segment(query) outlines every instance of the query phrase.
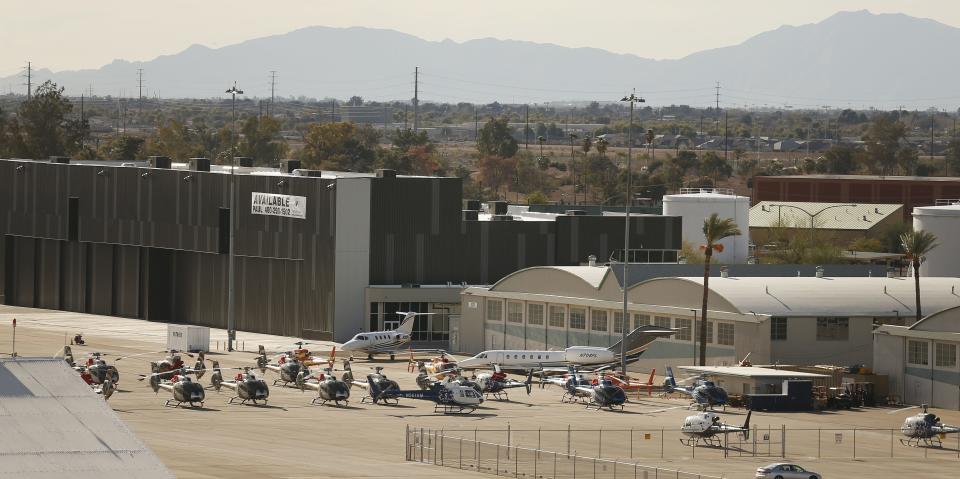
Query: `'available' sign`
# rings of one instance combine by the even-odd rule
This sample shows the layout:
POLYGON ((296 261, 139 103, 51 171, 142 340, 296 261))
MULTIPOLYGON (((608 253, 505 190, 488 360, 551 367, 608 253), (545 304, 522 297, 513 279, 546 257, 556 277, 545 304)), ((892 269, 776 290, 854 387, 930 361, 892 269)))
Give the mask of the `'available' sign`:
POLYGON ((293 218, 305 219, 306 211, 306 198, 301 196, 296 196, 275 194, 258 192, 252 192, 251 210, 251 214, 269 215, 293 218))

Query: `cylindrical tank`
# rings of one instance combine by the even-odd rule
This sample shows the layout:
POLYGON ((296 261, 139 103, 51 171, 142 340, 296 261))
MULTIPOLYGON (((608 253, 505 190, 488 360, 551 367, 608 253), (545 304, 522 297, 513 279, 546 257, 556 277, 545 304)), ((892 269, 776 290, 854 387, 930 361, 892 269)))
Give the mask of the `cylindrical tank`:
POLYGON ((930 251, 921 265, 920 271, 922 276, 945 277, 953 277, 960 276, 960 255, 957 255, 953 245, 956 238, 960 238, 960 204, 916 207, 913 210, 913 230, 923 230, 934 234, 938 239, 939 246, 930 251))
POLYGON ((688 242, 695 250, 705 243, 703 232, 703 221, 715 212, 722 218, 731 218, 743 234, 721 240, 723 251, 713 253, 714 260, 721 263, 734 264, 746 263, 749 252, 749 197, 737 196, 731 190, 711 189, 682 189, 680 194, 668 195, 663 196, 663 215, 682 217, 682 229, 683 241, 688 242))

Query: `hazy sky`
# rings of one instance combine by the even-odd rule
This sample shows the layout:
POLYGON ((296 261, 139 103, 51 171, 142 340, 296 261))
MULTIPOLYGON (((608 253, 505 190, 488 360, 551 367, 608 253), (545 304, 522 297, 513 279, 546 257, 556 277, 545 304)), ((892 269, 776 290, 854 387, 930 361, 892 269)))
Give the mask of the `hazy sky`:
POLYGON ((394 29, 430 40, 450 39, 458 41, 487 37, 533 41, 573 47, 592 47, 653 58, 677 58, 696 51, 740 43, 748 37, 784 24, 795 25, 817 22, 838 11, 868 9, 875 13, 899 12, 960 27, 960 0, 687 0, 677 1, 607 0, 595 2, 558 0, 405 0, 401 1, 343 0, 336 1, 314 0, 165 0, 161 1, 121 0, 48 0, 42 3, 23 0, 3 0, 0 33, 0 76, 20 72, 29 59, 35 67, 59 70, 99 67, 118 58, 135 61, 176 53, 195 43, 216 47, 314 25, 339 27, 360 26, 394 29))

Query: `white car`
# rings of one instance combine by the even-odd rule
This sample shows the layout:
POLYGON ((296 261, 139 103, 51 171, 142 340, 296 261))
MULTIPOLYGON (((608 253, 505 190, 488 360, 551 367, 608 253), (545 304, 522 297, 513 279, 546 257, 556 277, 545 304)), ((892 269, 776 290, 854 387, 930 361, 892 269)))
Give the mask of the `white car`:
POLYGON ((774 463, 757 469, 755 477, 758 479, 822 479, 822 476, 818 473, 806 470, 799 465, 784 463, 774 463))

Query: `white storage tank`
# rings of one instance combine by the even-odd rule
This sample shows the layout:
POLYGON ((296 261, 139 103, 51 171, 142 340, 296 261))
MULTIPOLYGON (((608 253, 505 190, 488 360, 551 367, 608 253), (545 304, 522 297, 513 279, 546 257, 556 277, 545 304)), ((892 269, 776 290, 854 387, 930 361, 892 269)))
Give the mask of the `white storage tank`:
POLYGON ((923 230, 933 233, 938 239, 939 246, 926 255, 926 259, 921 265, 920 271, 922 276, 945 277, 955 277, 960 276, 960 255, 956 254, 955 244, 960 235, 960 204, 955 203, 943 205, 918 207, 913 208, 913 230, 923 230))
POLYGON ((722 218, 731 218, 743 234, 722 240, 723 252, 714 252, 713 261, 729 264, 741 264, 747 262, 749 251, 749 213, 750 201, 749 197, 735 195, 732 190, 724 189, 683 188, 679 194, 663 196, 663 214, 669 216, 682 216, 682 240, 687 242, 695 249, 704 244, 703 222, 715 212, 722 218))

